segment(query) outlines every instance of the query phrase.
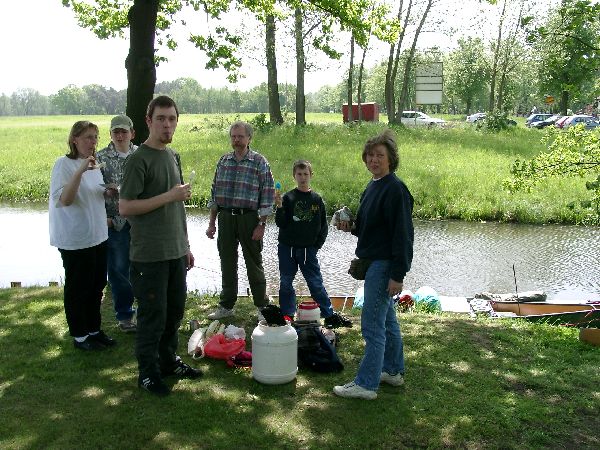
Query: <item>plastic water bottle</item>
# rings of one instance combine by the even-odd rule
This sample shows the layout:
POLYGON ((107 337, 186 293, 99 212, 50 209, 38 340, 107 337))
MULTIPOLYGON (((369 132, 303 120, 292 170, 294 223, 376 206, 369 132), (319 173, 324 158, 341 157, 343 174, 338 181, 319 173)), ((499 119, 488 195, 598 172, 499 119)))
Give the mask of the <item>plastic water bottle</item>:
POLYGON ((190 173, 189 177, 188 182, 190 186, 190 188, 192 188, 195 181, 196 175, 195 169, 194 171, 193 169, 190 173))

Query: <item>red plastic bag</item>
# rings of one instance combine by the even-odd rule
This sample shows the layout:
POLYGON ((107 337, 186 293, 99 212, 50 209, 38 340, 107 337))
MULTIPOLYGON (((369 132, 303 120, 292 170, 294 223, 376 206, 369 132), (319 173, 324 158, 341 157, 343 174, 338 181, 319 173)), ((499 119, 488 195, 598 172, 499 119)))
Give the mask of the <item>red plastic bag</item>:
POLYGON ((211 336, 204 346, 204 352, 206 356, 217 359, 222 359, 226 360, 231 357, 236 355, 245 350, 245 346, 246 344, 244 339, 239 339, 227 340, 223 334, 219 333, 211 336))

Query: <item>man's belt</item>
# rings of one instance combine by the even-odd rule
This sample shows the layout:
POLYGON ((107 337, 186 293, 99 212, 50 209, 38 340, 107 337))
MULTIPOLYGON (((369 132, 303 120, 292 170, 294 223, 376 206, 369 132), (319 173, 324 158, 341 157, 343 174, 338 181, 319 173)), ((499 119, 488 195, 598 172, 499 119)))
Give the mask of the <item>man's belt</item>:
POLYGON ((254 213, 257 214, 257 210, 252 209, 238 208, 229 208, 219 207, 219 212, 224 212, 228 214, 235 215, 242 215, 250 213, 254 213))

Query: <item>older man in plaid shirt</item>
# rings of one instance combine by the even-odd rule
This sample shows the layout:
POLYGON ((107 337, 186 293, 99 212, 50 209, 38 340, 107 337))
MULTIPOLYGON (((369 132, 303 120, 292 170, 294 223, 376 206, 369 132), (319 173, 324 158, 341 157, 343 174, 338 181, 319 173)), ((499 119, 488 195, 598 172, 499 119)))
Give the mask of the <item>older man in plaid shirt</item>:
POLYGON ((241 244, 254 304, 257 308, 259 321, 263 319, 261 309, 269 303, 266 293, 266 283, 262 261, 263 238, 266 226, 267 217, 271 214, 274 200, 274 184, 268 161, 257 152, 252 150, 249 145, 252 138, 252 127, 247 122, 237 121, 230 126, 230 135, 233 151, 222 156, 217 164, 211 191, 211 198, 209 202, 210 218, 206 234, 212 240, 217 229, 217 216, 219 231, 217 241, 217 245, 221 261, 222 281, 222 289, 219 307, 207 317, 212 320, 233 316, 238 290, 238 244, 241 244))

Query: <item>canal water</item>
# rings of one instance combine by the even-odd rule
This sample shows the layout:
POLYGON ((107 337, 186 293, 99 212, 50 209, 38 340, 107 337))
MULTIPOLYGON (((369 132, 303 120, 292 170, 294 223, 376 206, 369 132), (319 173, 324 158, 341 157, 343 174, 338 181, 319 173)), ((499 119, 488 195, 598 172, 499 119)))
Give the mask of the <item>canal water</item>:
MULTIPOLYGON (((480 292, 506 293, 515 291, 514 264, 518 291, 541 290, 547 293, 549 299, 582 300, 600 300, 600 229, 596 227, 584 227, 553 225, 544 226, 491 223, 471 223, 456 221, 415 221, 415 248, 412 268, 405 280, 405 288, 414 291, 423 286, 433 287, 440 295, 457 296, 471 296, 480 292)), ((46 285, 51 281, 63 282, 63 270, 58 250, 48 244, 48 216, 45 205, 34 207, 0 206, 0 220, 4 228, 0 236, 0 287, 8 287, 14 281, 19 281, 23 286, 46 285)), ((208 239, 205 234, 208 218, 206 214, 188 210, 188 225, 191 247, 196 259, 196 266, 188 274, 188 289, 203 292, 220 292, 220 265, 215 240, 208 239)), ((346 272, 356 245, 356 237, 331 228, 326 242, 319 255, 325 286, 330 294, 354 294, 361 283, 351 278, 346 272)), ((266 231, 263 255, 269 293, 278 294, 278 270, 276 249, 277 227, 270 223, 266 231)), ((239 292, 244 294, 249 287, 240 250, 239 272, 240 276, 239 292)), ((295 281, 298 294, 309 293, 300 274, 295 281)))

